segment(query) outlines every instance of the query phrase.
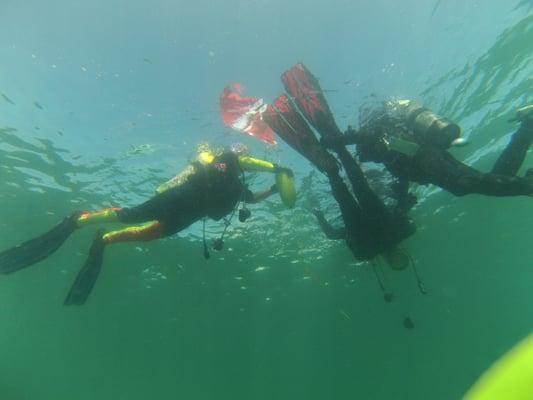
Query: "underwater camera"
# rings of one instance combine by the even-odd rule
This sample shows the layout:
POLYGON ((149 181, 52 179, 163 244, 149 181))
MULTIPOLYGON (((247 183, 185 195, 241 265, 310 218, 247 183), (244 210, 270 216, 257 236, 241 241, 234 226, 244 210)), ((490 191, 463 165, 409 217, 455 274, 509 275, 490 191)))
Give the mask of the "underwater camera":
POLYGON ((406 100, 400 100, 395 102, 391 102, 390 105, 398 107, 406 124, 413 130, 416 137, 423 142, 429 142, 441 148, 446 149, 452 146, 461 146, 467 143, 465 140, 460 138, 461 130, 457 124, 444 117, 441 117, 431 110, 414 101, 406 100))

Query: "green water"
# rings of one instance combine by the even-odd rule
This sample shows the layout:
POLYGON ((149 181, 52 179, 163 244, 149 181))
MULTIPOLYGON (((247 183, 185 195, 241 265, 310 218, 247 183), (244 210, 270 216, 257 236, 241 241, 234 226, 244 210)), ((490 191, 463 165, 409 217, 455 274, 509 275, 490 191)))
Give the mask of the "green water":
MULTIPOLYGON (((419 232, 404 244, 414 259, 429 293, 422 296, 411 273, 382 269, 386 286, 396 295, 393 303, 385 303, 372 271, 367 263, 356 263, 342 242, 326 242, 305 206, 316 197, 332 216, 337 213, 323 178, 282 143, 272 151, 250 141, 257 153, 295 168, 300 192, 297 208, 285 211, 275 198, 253 208, 251 222, 231 225, 224 250, 207 261, 202 258, 201 229, 197 225, 173 238, 144 244, 120 244, 107 250, 104 269, 86 306, 65 308, 62 302, 88 251, 94 228, 77 232, 56 254, 35 266, 0 278, 0 400, 118 399, 458 399, 493 361, 533 329, 533 282, 531 234, 533 206, 530 198, 453 197, 432 187, 416 189, 421 201, 412 213, 419 232), (403 327, 404 317, 413 319, 414 330, 403 327)), ((198 123, 219 124, 217 113, 201 108, 182 118, 183 108, 158 103, 169 83, 143 83, 146 105, 139 96, 128 107, 117 98, 134 80, 117 86, 109 81, 102 88, 63 72, 62 85, 53 86, 54 77, 29 84, 19 78, 11 64, 12 77, 2 76, 0 89, 14 104, 0 98, 0 244, 2 250, 44 232, 72 211, 139 202, 152 194, 154 187, 184 165, 203 136, 192 133, 177 139, 174 131, 218 132, 222 129, 198 123), (130 146, 154 142, 154 152, 136 153, 130 146)), ((476 56, 455 61, 422 82, 413 80, 414 93, 432 107, 460 123, 472 144, 454 151, 455 157, 488 171, 515 127, 507 122, 516 107, 532 100, 533 19, 528 1, 517 3, 512 17, 494 35, 483 36, 484 44, 476 56)), ((287 51, 278 63, 265 67, 272 93, 279 91, 278 73, 300 59, 287 51)), ((157 68, 158 57, 143 47, 136 69, 157 68)), ((205 133, 206 140, 225 143, 240 137, 205 133)), ((210 241, 222 231, 222 224, 210 223, 207 230, 210 241)), ((321 81, 345 90, 333 72, 321 81)), ((332 107, 341 121, 341 100, 332 93, 332 107)), ((272 183, 266 177, 255 177, 254 188, 272 183)), ((211 98, 231 76, 223 72, 211 98)), ((251 80, 255 73, 244 67, 238 73, 251 80)), ((32 66, 20 76, 32 71, 42 78, 41 66, 32 66)), ((117 65, 102 73, 102 79, 112 78, 117 65)), ((75 64, 90 71, 99 61, 75 64)), ((443 4, 427 6, 437 17, 443 4)), ((208 68, 222 68, 213 56, 208 68)), ((394 79, 402 80, 401 76, 387 77, 382 90, 394 79)), ((520 173, 533 165, 531 154, 520 173)), ((23 54, 31 59, 32 50, 28 45, 23 54)), ((210 101, 206 109, 216 108, 216 100, 210 101)), ((134 40, 126 35, 123 40, 133 46, 134 40)), ((336 67, 320 65, 319 72, 336 67)), ((110 64, 121 62, 102 56, 110 64)), ((197 105, 196 94, 188 99, 197 105)))

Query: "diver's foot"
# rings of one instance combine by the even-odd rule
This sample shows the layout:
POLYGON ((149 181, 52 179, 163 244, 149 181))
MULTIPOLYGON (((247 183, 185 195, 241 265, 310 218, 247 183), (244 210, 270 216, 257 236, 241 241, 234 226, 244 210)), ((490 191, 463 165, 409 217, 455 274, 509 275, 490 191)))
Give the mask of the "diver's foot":
POLYGON ((75 211, 67 217, 66 216, 65 221, 68 221, 70 225, 71 224, 75 225, 76 228, 78 228, 78 222, 79 218, 86 212, 80 211, 75 211))

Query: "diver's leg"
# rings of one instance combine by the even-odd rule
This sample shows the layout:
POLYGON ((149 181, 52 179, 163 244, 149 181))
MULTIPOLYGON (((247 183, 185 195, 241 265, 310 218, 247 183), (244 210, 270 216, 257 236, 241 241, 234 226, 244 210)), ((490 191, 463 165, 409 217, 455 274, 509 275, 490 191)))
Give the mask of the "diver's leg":
POLYGON ((339 206, 346 229, 346 233, 350 234, 363 227, 363 213, 360 206, 355 200, 341 177, 335 173, 330 173, 328 176, 333 195, 339 206))
POLYGON ((164 205, 160 198, 161 196, 157 196, 156 200, 151 199, 140 206, 131 209, 125 208, 109 208, 94 212, 77 212, 66 218, 52 229, 44 234, 0 253, 0 273, 11 273, 32 265, 48 257, 58 249, 76 229, 91 224, 111 223, 115 222, 134 223, 151 221, 155 219, 157 207, 164 205))
POLYGON ((180 188, 176 187, 157 194, 141 204, 130 208, 108 208, 94 212, 83 212, 77 222, 81 226, 91 224, 111 223, 116 222, 127 224, 135 224, 153 221, 167 218, 175 214, 183 203, 185 196, 182 195, 184 191, 180 188))
POLYGON ((394 196, 396 200, 396 204, 394 209, 396 213, 403 215, 407 214, 413 207, 417 202, 417 197, 409 192, 409 181, 401 178, 394 182, 391 186, 394 196))
POLYGON ((56 251, 78 227, 77 221, 81 213, 77 212, 66 218, 59 224, 44 234, 0 253, 0 273, 11 273, 32 265, 46 258, 56 251))
POLYGON ((458 196, 477 193, 476 194, 501 197, 506 196, 533 195, 533 180, 527 178, 495 174, 493 173, 483 173, 462 163, 451 156, 448 152, 431 148, 420 151, 414 156, 414 161, 418 175, 416 180, 422 183, 432 183, 458 196))
POLYGON ((83 226, 91 224, 116 223, 133 224, 147 222, 157 219, 160 204, 159 201, 153 201, 157 196, 141 204, 131 208, 108 208, 92 212, 83 212, 78 219, 78 225, 83 226))
POLYGON ((512 176, 516 175, 524 160, 532 142, 533 142, 533 121, 529 122, 523 122, 520 127, 512 136, 508 144, 495 163, 491 172, 495 174, 512 176))
POLYGON ((378 216, 387 214, 387 210, 383 202, 370 187, 363 172, 357 162, 345 147, 338 146, 334 149, 337 154, 346 172, 352 186, 355 195, 361 207, 364 211, 366 213, 373 216, 378 216))
POLYGON ((377 246, 379 242, 383 240, 383 233, 387 231, 387 219, 381 214, 371 214, 364 209, 356 202, 348 188, 342 179, 338 174, 328 174, 329 179, 333 195, 339 205, 345 226, 345 237, 347 245, 356 258, 362 260, 367 260, 378 254, 377 246))
POLYGON ((157 221, 153 221, 141 226, 134 226, 106 233, 102 230, 98 231, 89 250, 89 254, 84 264, 80 270, 64 302, 65 305, 84 305, 94 286, 102 267, 104 250, 106 245, 120 242, 131 241, 147 241, 157 239, 166 236, 171 232, 166 228, 164 223, 157 221))
POLYGON ((107 244, 130 241, 148 241, 161 238, 170 235, 164 223, 159 221, 153 221, 139 226, 133 226, 118 230, 105 233, 102 237, 103 241, 107 244))
MULTIPOLYGON (((186 219, 183 211, 191 209, 191 203, 197 205, 199 209, 205 206, 202 203, 204 198, 203 194, 199 194, 194 186, 190 185, 183 185, 177 186, 157 194, 145 202, 137 206, 130 208, 122 208, 117 212, 118 220, 123 223, 130 224, 134 224, 160 220, 171 221, 177 218, 186 219)), ((193 222, 191 217, 189 223, 193 222)))

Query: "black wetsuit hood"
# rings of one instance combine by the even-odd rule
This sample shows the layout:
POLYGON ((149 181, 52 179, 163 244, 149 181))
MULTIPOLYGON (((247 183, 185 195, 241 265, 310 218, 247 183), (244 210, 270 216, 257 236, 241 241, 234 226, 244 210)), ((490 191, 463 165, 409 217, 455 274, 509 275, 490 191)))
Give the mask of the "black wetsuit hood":
POLYGON ((240 200, 243 198, 243 192, 245 189, 243 181, 243 173, 239 165, 238 156, 231 152, 226 152, 216 156, 212 163, 206 165, 200 164, 205 176, 205 185, 204 192, 206 197, 207 215, 214 220, 220 219, 232 211, 240 200))

